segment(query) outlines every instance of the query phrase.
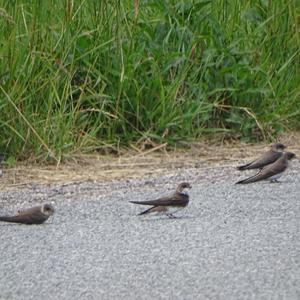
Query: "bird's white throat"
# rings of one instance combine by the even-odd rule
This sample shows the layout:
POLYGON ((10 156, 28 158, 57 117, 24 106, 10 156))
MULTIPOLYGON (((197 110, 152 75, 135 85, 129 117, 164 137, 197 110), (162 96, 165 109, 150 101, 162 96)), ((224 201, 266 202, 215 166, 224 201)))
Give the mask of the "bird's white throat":
POLYGON ((187 191, 184 191, 180 192, 180 194, 188 196, 189 195, 187 191))

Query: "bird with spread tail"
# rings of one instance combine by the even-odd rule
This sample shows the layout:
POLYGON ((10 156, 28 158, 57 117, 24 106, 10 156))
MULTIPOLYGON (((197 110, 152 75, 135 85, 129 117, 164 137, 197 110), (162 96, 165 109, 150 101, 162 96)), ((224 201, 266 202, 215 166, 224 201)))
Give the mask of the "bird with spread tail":
POLYGON ((189 201, 189 196, 185 189, 190 189, 191 185, 186 182, 184 182, 179 184, 176 190, 173 194, 155 200, 143 201, 129 201, 132 203, 142 205, 148 205, 152 206, 152 207, 140 213, 139 215, 142 215, 152 213, 158 213, 165 214, 170 218, 177 218, 172 214, 179 210, 184 208, 188 205, 189 201))
POLYGON ((15 223, 27 224, 28 225, 37 224, 41 224, 45 222, 48 218, 54 214, 54 209, 52 205, 48 204, 44 204, 40 206, 38 206, 24 210, 18 211, 18 214, 14 216, 0 216, 0 221, 15 223))
POLYGON ((236 182, 236 184, 246 184, 255 182, 263 180, 267 180, 271 182, 278 182, 278 180, 282 175, 286 169, 287 169, 289 164, 289 161, 297 156, 294 153, 290 152, 284 152, 281 156, 281 157, 271 164, 268 165, 263 168, 256 174, 255 175, 243 180, 236 182))
POLYGON ((276 143, 272 145, 270 150, 269 150, 265 153, 259 158, 251 162, 244 165, 238 166, 237 169, 241 171, 245 170, 256 169, 260 169, 274 162, 279 158, 281 157, 286 146, 280 143, 276 143))

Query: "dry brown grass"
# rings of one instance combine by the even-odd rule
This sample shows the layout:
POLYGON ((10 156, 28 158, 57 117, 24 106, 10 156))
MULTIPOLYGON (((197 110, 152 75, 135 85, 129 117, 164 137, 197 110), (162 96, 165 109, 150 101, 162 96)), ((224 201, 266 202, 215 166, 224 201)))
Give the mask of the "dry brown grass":
MULTIPOLYGON (((16 187, 32 183, 49 184, 57 182, 68 182, 92 180, 112 180, 128 178, 139 178, 157 175, 157 176, 171 173, 182 168, 195 168, 204 169, 230 166, 234 167, 241 161, 250 160, 263 152, 267 144, 246 144, 234 142, 219 141, 214 141, 210 140, 192 144, 188 150, 174 149, 171 151, 167 151, 165 145, 159 145, 150 149, 144 150, 129 150, 125 152, 120 157, 105 155, 76 155, 68 162, 55 166, 42 166, 35 164, 21 163, 12 168, 4 168, 2 177, 0 180, 0 186, 2 189, 16 187)), ((290 134, 285 136, 281 137, 280 141, 288 145, 290 151, 294 151, 299 157, 300 149, 300 134, 290 134)))

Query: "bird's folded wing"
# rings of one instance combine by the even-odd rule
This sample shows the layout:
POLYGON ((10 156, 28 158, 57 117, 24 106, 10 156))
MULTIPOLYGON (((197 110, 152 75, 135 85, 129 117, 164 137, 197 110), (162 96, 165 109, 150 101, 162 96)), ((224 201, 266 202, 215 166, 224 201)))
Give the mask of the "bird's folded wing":
POLYGON ((259 168, 274 162, 280 157, 281 157, 282 153, 281 152, 277 152, 273 151, 274 152, 269 152, 262 156, 261 158, 257 160, 252 162, 249 166, 251 166, 251 168, 259 168))
POLYGON ((175 193, 175 194, 157 199, 153 200, 145 201, 130 201, 131 203, 145 205, 163 206, 176 205, 185 205, 188 201, 188 196, 177 193, 175 193))
POLYGON ((27 216, 21 215, 23 216, 17 215, 19 216, 6 216, 0 217, 0 221, 13 222, 19 223, 17 222, 24 223, 30 223, 34 221, 36 221, 34 220, 36 219, 31 216, 27 216))
POLYGON ((273 176, 284 171, 286 168, 286 166, 282 164, 279 164, 276 162, 272 164, 267 166, 262 169, 255 175, 245 180, 257 179, 255 180, 265 179, 273 176))
POLYGON ((279 173, 283 172, 286 168, 287 167, 286 164, 279 163, 276 162, 272 164, 267 166, 260 171, 259 174, 261 174, 263 176, 268 175, 268 177, 270 177, 279 173))

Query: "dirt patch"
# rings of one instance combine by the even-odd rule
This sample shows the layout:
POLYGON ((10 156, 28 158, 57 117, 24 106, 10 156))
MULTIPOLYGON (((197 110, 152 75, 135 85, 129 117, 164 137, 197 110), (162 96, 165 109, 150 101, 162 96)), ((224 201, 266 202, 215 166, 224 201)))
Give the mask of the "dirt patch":
MULTIPOLYGON (((219 142, 213 143, 202 142, 189 145, 189 149, 175 149, 171 151, 167 151, 165 147, 154 148, 142 151, 127 151, 123 156, 79 155, 73 157, 73 162, 70 162, 56 166, 43 166, 20 163, 16 167, 3 169, 3 175, 0 182, 1 189, 22 186, 32 183, 49 184, 59 182, 68 182, 92 180, 111 181, 109 180, 139 178, 157 175, 165 175, 186 168, 198 168, 202 170, 214 167, 234 167, 240 162, 250 160, 261 154, 268 146, 268 144, 255 144, 257 145, 239 143, 233 144, 234 143, 219 142)), ((300 154, 300 144, 295 142, 300 140, 290 136, 287 138, 279 140, 289 146, 288 150, 300 154)))

